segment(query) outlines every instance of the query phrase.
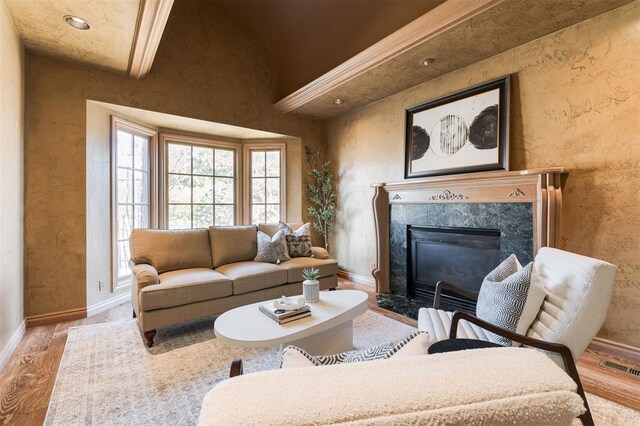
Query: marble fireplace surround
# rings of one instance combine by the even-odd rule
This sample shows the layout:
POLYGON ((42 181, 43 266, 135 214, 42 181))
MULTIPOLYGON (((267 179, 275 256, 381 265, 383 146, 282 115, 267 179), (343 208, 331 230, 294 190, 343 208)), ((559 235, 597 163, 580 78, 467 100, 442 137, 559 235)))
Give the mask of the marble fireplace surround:
MULTIPOLYGON (((533 255, 543 246, 555 247, 559 244, 562 195, 561 180, 564 168, 546 168, 515 171, 485 172, 404 180, 400 182, 374 184, 375 194, 373 200, 373 208, 376 231, 376 261, 372 274, 375 280, 377 293, 389 293, 391 289, 390 280, 390 231, 391 209, 394 205, 439 204, 493 204, 510 203, 531 204, 533 255)), ((511 209, 501 209, 507 212, 511 209)))

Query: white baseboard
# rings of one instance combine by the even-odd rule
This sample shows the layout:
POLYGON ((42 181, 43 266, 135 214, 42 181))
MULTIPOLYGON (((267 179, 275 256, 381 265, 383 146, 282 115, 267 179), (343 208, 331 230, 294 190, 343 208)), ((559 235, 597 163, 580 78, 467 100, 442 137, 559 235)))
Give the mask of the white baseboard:
POLYGON ((26 330, 26 322, 23 320, 13 334, 7 343, 0 356, 0 372, 2 372, 4 368, 9 362, 11 358, 21 341, 25 334, 26 330))
POLYGON ((359 284, 375 287, 375 279, 367 277, 356 274, 351 273, 343 270, 338 270, 337 276, 346 280, 359 284))
POLYGON ((130 301, 131 297, 130 291, 118 296, 92 305, 87 308, 87 317, 89 317, 97 314, 119 305, 128 301, 130 301))

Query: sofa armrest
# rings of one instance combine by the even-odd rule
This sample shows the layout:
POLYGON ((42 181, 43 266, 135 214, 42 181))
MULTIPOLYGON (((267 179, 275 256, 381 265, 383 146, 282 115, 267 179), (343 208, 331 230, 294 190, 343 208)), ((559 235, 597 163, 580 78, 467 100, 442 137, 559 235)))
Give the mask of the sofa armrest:
POLYGON ((327 250, 321 247, 311 247, 312 255, 312 257, 318 259, 323 260, 328 259, 330 258, 329 254, 327 250))
POLYGON ((132 271, 134 283, 137 284, 137 288, 140 289, 145 287, 149 285, 159 284, 160 282, 157 270, 151 265, 143 263, 139 264, 135 264, 132 262, 130 262, 130 266, 132 271))

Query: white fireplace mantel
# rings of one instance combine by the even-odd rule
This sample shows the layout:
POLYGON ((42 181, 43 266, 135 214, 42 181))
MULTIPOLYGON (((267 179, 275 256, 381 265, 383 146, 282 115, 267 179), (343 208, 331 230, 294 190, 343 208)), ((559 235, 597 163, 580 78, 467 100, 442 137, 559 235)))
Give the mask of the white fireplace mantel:
POLYGON ((375 194, 373 200, 373 208, 376 230, 376 264, 372 272, 378 293, 389 293, 389 243, 390 205, 397 204, 462 203, 517 203, 528 202, 533 204, 533 233, 534 253, 544 246, 555 247, 559 244, 562 194, 561 192, 563 168, 544 168, 505 172, 485 172, 405 180, 400 182, 374 184, 375 194))

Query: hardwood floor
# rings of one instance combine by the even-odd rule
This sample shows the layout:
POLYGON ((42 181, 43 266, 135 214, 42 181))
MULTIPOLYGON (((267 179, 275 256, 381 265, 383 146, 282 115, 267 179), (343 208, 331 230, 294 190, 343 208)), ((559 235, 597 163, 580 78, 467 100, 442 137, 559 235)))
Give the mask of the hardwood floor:
MULTIPOLYGON (((86 319, 50 325, 29 328, 12 358, 0 375, 0 425, 41 425, 45 418, 48 405, 70 327, 116 321, 131 318, 131 306, 126 303, 86 319)), ((640 380, 625 373, 614 371, 600 366, 599 361, 604 354, 587 351, 577 364, 586 391, 634 409, 640 412, 640 380)), ((370 308, 379 313, 415 327, 416 321, 378 307, 376 302, 375 293, 371 287, 340 280, 339 289, 357 289, 365 291, 369 294, 370 308)))
POLYGON ((49 401, 66 342, 68 329, 74 326, 94 324, 131 318, 131 306, 127 303, 89 318, 50 325, 40 326, 27 329, 26 334, 6 367, 0 374, 0 425, 43 425, 49 401))

